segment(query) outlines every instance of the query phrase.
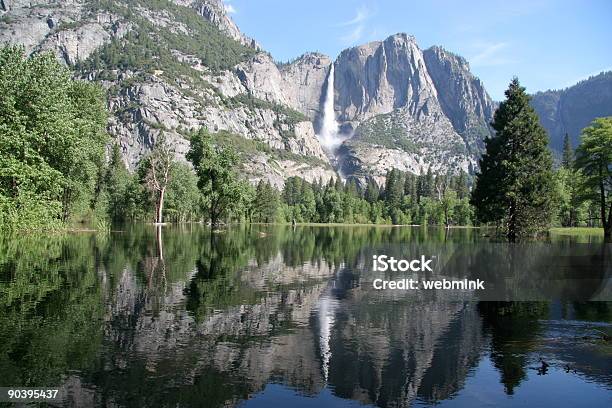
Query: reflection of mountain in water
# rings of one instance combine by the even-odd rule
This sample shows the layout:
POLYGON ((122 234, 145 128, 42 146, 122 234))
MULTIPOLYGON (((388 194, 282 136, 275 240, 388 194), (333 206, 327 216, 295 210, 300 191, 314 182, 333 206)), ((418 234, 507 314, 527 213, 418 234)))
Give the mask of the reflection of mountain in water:
MULTIPOLYGON (((279 382, 304 394, 318 394, 326 387, 337 396, 383 407, 405 407, 417 400, 431 402, 452 398, 463 386, 470 373, 490 347, 493 362, 509 393, 524 381, 530 362, 529 352, 543 348, 537 336, 542 330, 541 311, 526 311, 514 320, 498 316, 512 314, 506 305, 478 304, 471 295, 458 296, 441 292, 404 294, 371 291, 367 270, 372 248, 394 242, 410 242, 408 252, 425 251, 449 258, 440 252, 453 245, 447 236, 398 235, 397 229, 339 229, 276 231, 241 231, 211 238, 205 230, 189 231, 168 230, 163 237, 163 260, 160 251, 162 245, 146 232, 139 236, 118 236, 108 242, 94 244, 96 276, 77 280, 83 268, 75 266, 70 285, 92 285, 97 288, 85 304, 102 304, 103 332, 91 338, 91 354, 83 353, 81 368, 64 378, 74 405, 165 406, 232 406, 265 388, 271 382, 279 382)), ((565 352, 545 344, 544 349, 550 358, 564 358, 565 352)), ((601 373, 591 367, 571 364, 602 381, 601 373)), ((85 252, 65 250, 65 254, 85 252)), ((462 241, 477 239, 463 236, 462 241)), ((50 307, 38 309, 50 313, 50 307)))
POLYGON ((114 385, 105 391, 113 394, 130 381, 122 369, 141 365, 143 377, 154 377, 158 387, 167 388, 172 383, 177 391, 183 386, 201 381, 202 372, 215 372, 236 388, 225 397, 237 401, 264 388, 269 381, 278 381, 309 394, 319 393, 327 382, 338 396, 384 406, 407 406, 417 395, 432 400, 447 398, 460 388, 468 370, 477 360, 482 343, 481 323, 473 303, 453 302, 447 303, 442 299, 385 300, 380 294, 359 286, 359 276, 337 263, 322 258, 293 265, 286 265, 284 258, 290 251, 269 254, 266 262, 247 261, 243 267, 233 269, 230 281, 223 272, 225 256, 210 254, 196 262, 196 269, 186 273, 185 278, 168 285, 164 292, 155 292, 141 282, 133 270, 124 268, 115 288, 110 288, 106 338, 112 348, 105 366, 112 367, 106 374, 114 385), (217 303, 238 295, 235 305, 217 303), (218 288, 223 296, 216 298, 213 292, 218 288), (210 299, 210 308, 204 305, 210 299))

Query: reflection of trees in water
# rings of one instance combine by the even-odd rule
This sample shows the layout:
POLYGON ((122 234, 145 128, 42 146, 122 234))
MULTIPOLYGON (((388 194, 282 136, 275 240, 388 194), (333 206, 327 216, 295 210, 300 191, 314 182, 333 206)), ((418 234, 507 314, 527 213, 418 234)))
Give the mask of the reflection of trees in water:
POLYGON ((539 320, 547 314, 548 306, 546 302, 479 302, 478 308, 483 318, 484 327, 491 337, 491 358, 494 365, 499 371, 501 376, 501 381, 507 394, 512 395, 516 387, 525 379, 529 353, 533 352, 538 347, 537 339, 541 331, 539 320))
MULTIPOLYGON (((612 302, 571 302, 571 304, 574 314, 570 316, 566 316, 574 319, 588 321, 599 321, 612 323, 612 302)), ((567 303, 563 304, 567 306, 567 303)))
POLYGON ((88 236, 77 237, 59 236, 51 239, 32 235, 25 237, 0 237, 0 376, 0 386, 53 386, 58 384, 62 375, 69 370, 86 370, 90 368, 101 343, 103 335, 103 319, 102 288, 96 268, 97 260, 91 256, 95 240, 88 236))
POLYGON ((610 264, 612 260, 610 253, 612 246, 595 246, 557 244, 553 245, 541 242, 526 244, 496 244, 484 242, 477 245, 459 245, 453 254, 446 245, 443 250, 447 258, 442 271, 443 275, 448 275, 483 279, 486 283, 487 291, 478 294, 482 300, 497 301, 537 301, 555 299, 576 300, 606 298, 602 291, 606 290, 607 282, 612 278, 610 264))

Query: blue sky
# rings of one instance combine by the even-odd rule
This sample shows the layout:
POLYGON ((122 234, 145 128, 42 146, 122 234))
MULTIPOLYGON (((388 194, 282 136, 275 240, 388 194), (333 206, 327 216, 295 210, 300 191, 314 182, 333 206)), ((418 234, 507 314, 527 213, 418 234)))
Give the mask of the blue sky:
POLYGON ((530 93, 540 90, 564 88, 603 70, 612 70, 612 0, 512 0, 506 1, 414 0, 225 0, 227 10, 243 32, 254 38, 279 61, 286 61, 309 51, 320 51, 335 58, 343 48, 385 38, 393 33, 404 32, 415 36, 421 48, 438 45, 465 57, 470 63, 472 72, 482 80, 491 96, 497 100, 502 100, 504 89, 515 74, 530 93))

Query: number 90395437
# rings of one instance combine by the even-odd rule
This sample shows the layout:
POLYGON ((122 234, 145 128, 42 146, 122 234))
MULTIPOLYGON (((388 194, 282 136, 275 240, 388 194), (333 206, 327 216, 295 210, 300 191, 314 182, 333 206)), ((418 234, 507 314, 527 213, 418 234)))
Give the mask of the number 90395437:
POLYGON ((46 401, 58 399, 59 388, 31 387, 19 387, 15 388, 9 387, 0 387, 0 402, 32 401, 46 401))

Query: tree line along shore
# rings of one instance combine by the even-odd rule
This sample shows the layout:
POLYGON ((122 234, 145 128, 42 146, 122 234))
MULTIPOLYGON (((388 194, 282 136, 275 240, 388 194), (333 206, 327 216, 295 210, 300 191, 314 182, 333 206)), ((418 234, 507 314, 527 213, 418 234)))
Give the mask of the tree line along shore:
POLYGON ((579 227, 602 228, 606 242, 612 242, 612 118, 599 118, 582 131, 580 145, 573 149, 566 135, 562 161, 556 165, 548 146, 548 137, 529 101, 529 96, 516 78, 511 82, 491 124, 496 136, 485 139, 485 149, 477 174, 434 174, 431 170, 417 175, 393 169, 388 171, 384 185, 377 185, 371 178, 361 184, 352 179, 309 182, 297 177, 287 179, 282 191, 263 181, 253 186, 239 174, 240 153, 205 128, 191 133, 187 163, 177 161, 172 147, 161 130, 152 149, 132 173, 126 168, 118 145, 113 143, 106 131, 107 114, 104 91, 96 84, 72 79, 71 72, 47 53, 26 57, 21 46, 4 46, 0 51, 0 229, 17 231, 61 229, 76 225, 88 225, 95 229, 108 229, 112 224, 130 222, 205 222, 215 225, 228 222, 378 224, 401 225, 492 226, 511 242, 529 239, 553 227, 579 227))

